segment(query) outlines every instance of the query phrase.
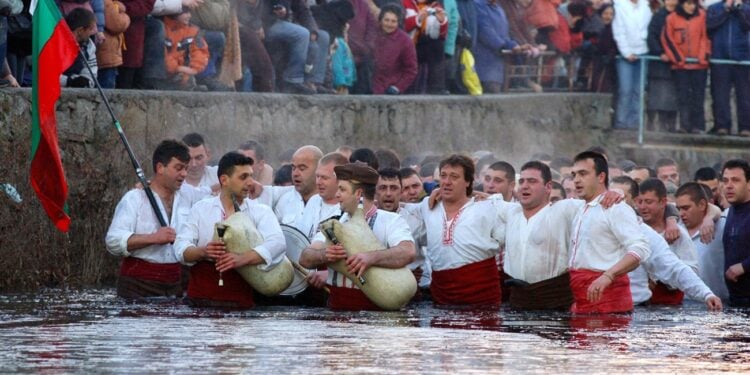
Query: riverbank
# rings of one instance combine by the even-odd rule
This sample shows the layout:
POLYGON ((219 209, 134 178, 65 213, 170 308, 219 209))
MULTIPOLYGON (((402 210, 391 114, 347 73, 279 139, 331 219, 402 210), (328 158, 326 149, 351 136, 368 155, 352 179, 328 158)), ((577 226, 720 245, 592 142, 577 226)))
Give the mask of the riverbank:
MULTIPOLYGON (((646 133, 646 144, 638 145, 636 131, 615 131, 610 128, 610 96, 598 94, 521 94, 477 97, 445 96, 416 97, 296 96, 276 94, 198 93, 139 91, 108 91, 114 109, 147 174, 151 172, 150 156, 157 143, 167 137, 179 138, 192 130, 205 134, 216 157, 245 140, 255 139, 265 143, 269 161, 274 163, 283 150, 313 143, 328 152, 341 145, 393 148, 402 155, 487 150, 517 166, 538 152, 569 156, 593 145, 605 146, 611 153, 648 165, 664 155, 678 160, 683 170, 692 173, 697 166, 711 165, 728 157, 745 157, 750 149, 750 140, 743 138, 646 133)), ((23 201, 17 204, 5 194, 0 193, 0 292, 36 289, 45 286, 68 285, 113 285, 118 261, 104 250, 103 238, 118 199, 136 182, 134 172, 102 101, 94 90, 65 90, 57 107, 61 151, 70 189, 69 208, 72 224, 69 234, 58 233, 46 217, 28 185, 30 116, 30 90, 0 90, 0 183, 12 184, 23 201)))

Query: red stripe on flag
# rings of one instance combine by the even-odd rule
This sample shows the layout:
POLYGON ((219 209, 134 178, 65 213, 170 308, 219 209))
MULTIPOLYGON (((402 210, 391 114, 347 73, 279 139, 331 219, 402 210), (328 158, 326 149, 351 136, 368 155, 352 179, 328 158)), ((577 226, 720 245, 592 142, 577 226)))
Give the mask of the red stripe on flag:
POLYGON ((60 20, 55 27, 54 32, 44 45, 34 66, 37 71, 37 81, 33 83, 37 86, 37 106, 40 134, 39 143, 31 163, 30 182, 48 215, 58 229, 64 232, 68 231, 70 224, 70 219, 64 210, 65 203, 68 193, 68 188, 61 161, 59 151, 55 113, 55 105, 60 95, 60 75, 74 62, 79 50, 73 35, 64 21, 60 20))

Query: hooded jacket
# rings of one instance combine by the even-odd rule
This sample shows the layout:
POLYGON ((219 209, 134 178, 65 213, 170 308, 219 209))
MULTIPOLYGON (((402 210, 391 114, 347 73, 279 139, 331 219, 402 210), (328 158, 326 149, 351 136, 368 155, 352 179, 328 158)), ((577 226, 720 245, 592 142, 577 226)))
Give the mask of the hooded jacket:
POLYGON ((740 7, 726 8, 723 1, 709 7, 706 16, 706 23, 709 35, 712 42, 712 57, 721 59, 744 60, 750 59, 750 4, 745 3, 740 7))
POLYGON ((707 35, 705 11, 697 7, 693 14, 686 14, 680 5, 676 10, 667 17, 666 25, 662 33, 662 43, 665 53, 672 64, 672 69, 685 69, 690 70, 707 69, 711 48, 711 43, 707 35), (698 59, 698 63, 690 63, 686 62, 686 58, 693 58, 698 59))

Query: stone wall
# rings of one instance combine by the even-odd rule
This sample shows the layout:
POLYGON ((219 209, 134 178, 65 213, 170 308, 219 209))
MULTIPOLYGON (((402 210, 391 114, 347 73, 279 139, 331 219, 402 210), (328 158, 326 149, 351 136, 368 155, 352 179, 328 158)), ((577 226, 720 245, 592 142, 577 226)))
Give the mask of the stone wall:
MULTIPOLYGON (((602 145, 615 155, 625 156, 639 163, 651 163, 661 156, 677 157, 687 173, 729 157, 746 155, 749 143, 743 139, 670 135, 646 133, 646 146, 637 145, 635 131, 610 131, 610 96, 591 94, 528 94, 474 97, 408 97, 300 96, 243 94, 108 91, 112 105, 136 154, 147 172, 151 171, 150 156, 156 144, 166 137, 179 138, 186 133, 196 131, 205 135, 217 158, 246 139, 256 139, 266 144, 268 160, 273 164, 283 150, 313 143, 326 152, 343 145, 392 148, 402 155, 488 150, 518 166, 536 152, 570 156, 592 145, 602 145)), ((102 101, 94 90, 66 90, 58 105, 60 145, 70 189, 69 207, 73 223, 69 234, 59 234, 50 224, 27 183, 29 162, 30 90, 7 90, 0 93, 0 155, 5 162, 0 167, 0 183, 14 184, 24 201, 17 205, 0 192, 0 291, 62 283, 77 284, 110 284, 118 263, 104 250, 103 237, 119 197, 136 182, 133 169, 102 101)))

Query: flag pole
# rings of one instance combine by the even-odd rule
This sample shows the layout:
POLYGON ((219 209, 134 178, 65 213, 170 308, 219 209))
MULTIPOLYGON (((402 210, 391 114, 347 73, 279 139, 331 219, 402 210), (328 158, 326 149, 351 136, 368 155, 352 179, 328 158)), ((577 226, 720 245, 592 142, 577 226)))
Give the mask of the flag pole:
POLYGON ((161 226, 166 227, 168 225, 157 203, 153 192, 148 181, 145 177, 143 170, 132 149, 122 128, 120 123, 115 114, 107 98, 86 59, 83 52, 79 44, 79 55, 90 74, 93 81, 99 93, 103 100, 112 120, 114 126, 129 156, 138 179, 142 186, 146 194, 150 204, 161 226))

